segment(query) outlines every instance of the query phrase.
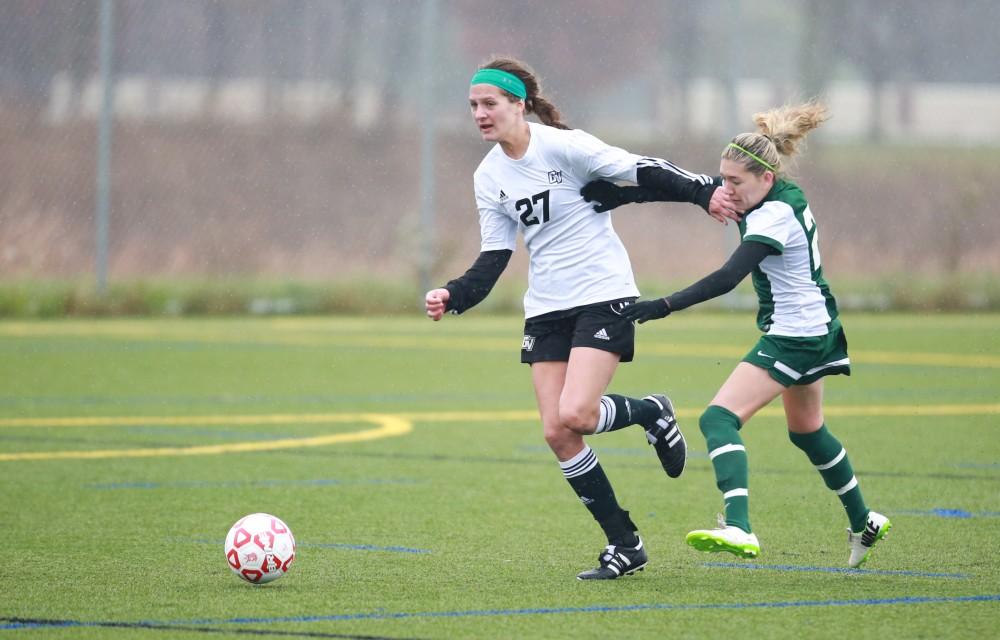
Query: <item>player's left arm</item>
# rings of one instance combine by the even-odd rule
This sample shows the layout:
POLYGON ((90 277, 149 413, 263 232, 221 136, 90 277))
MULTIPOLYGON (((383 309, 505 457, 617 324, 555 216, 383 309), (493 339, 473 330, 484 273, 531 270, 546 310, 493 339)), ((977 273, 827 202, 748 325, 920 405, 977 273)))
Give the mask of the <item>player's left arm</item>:
POLYGON ((652 196, 661 201, 676 202, 686 202, 698 205, 707 210, 711 198, 722 182, 711 176, 690 172, 664 159, 648 157, 643 157, 637 164, 637 185, 644 190, 644 195, 652 196))
POLYGON ((742 242, 722 267, 688 287, 671 295, 653 300, 640 302, 630 305, 622 312, 622 316, 640 323, 665 317, 673 312, 678 311, 725 294, 734 289, 765 257, 779 252, 773 245, 751 240, 742 242))
POLYGON ((688 202, 702 207, 716 220, 725 223, 729 220, 739 220, 742 211, 720 187, 722 183, 721 177, 694 173, 681 168, 666 160, 657 158, 643 157, 637 162, 636 173, 637 186, 620 186, 607 181, 591 181, 580 192, 588 202, 594 201, 596 212, 608 211, 624 204, 643 202, 688 202))

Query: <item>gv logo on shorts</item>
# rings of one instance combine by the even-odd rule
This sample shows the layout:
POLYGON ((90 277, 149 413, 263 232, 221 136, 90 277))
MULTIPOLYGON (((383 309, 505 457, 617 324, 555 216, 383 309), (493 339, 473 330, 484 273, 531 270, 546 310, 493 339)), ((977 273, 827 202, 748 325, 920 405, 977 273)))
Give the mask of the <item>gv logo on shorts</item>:
POLYGON ((528 335, 524 335, 522 343, 522 350, 529 352, 533 350, 536 338, 533 336, 528 335))
POLYGON ((611 311, 617 315, 621 315, 625 308, 630 305, 630 301, 619 301, 609 304, 611 311))

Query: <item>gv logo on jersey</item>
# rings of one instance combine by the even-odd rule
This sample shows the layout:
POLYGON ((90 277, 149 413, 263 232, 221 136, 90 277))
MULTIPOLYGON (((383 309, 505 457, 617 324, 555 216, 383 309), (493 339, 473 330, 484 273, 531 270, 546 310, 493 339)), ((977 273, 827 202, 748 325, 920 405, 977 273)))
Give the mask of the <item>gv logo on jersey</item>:
POLYGON ((549 184, 562 184, 563 180, 562 170, 553 170, 548 172, 548 180, 549 184))

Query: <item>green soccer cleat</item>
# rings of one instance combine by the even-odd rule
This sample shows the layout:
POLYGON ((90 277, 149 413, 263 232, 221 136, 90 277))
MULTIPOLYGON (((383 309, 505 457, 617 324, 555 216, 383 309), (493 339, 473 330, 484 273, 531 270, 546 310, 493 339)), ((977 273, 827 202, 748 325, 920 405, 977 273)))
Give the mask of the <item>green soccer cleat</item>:
POLYGON ((708 530, 695 530, 687 534, 686 539, 687 544, 700 551, 707 552, 726 552, 731 553, 741 558, 754 558, 758 556, 760 549, 759 543, 755 534, 746 532, 735 526, 726 526, 720 518, 720 528, 708 530))
POLYGON ((874 545, 886 536, 892 525, 887 517, 872 510, 867 516, 865 530, 856 534, 848 528, 848 539, 850 547, 849 567, 856 568, 864 564, 867 560, 874 545))

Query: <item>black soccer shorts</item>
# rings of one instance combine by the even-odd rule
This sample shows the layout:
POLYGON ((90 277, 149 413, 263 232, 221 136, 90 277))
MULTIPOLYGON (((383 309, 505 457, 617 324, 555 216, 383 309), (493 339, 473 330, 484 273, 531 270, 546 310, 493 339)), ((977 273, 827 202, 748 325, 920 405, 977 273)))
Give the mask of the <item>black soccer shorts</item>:
POLYGON ((632 297, 587 305, 563 311, 557 311, 526 319, 521 351, 521 363, 528 363, 552 361, 567 362, 572 347, 589 347, 620 354, 622 363, 632 361, 634 354, 635 327, 633 323, 621 317, 621 311, 637 299, 632 297))

